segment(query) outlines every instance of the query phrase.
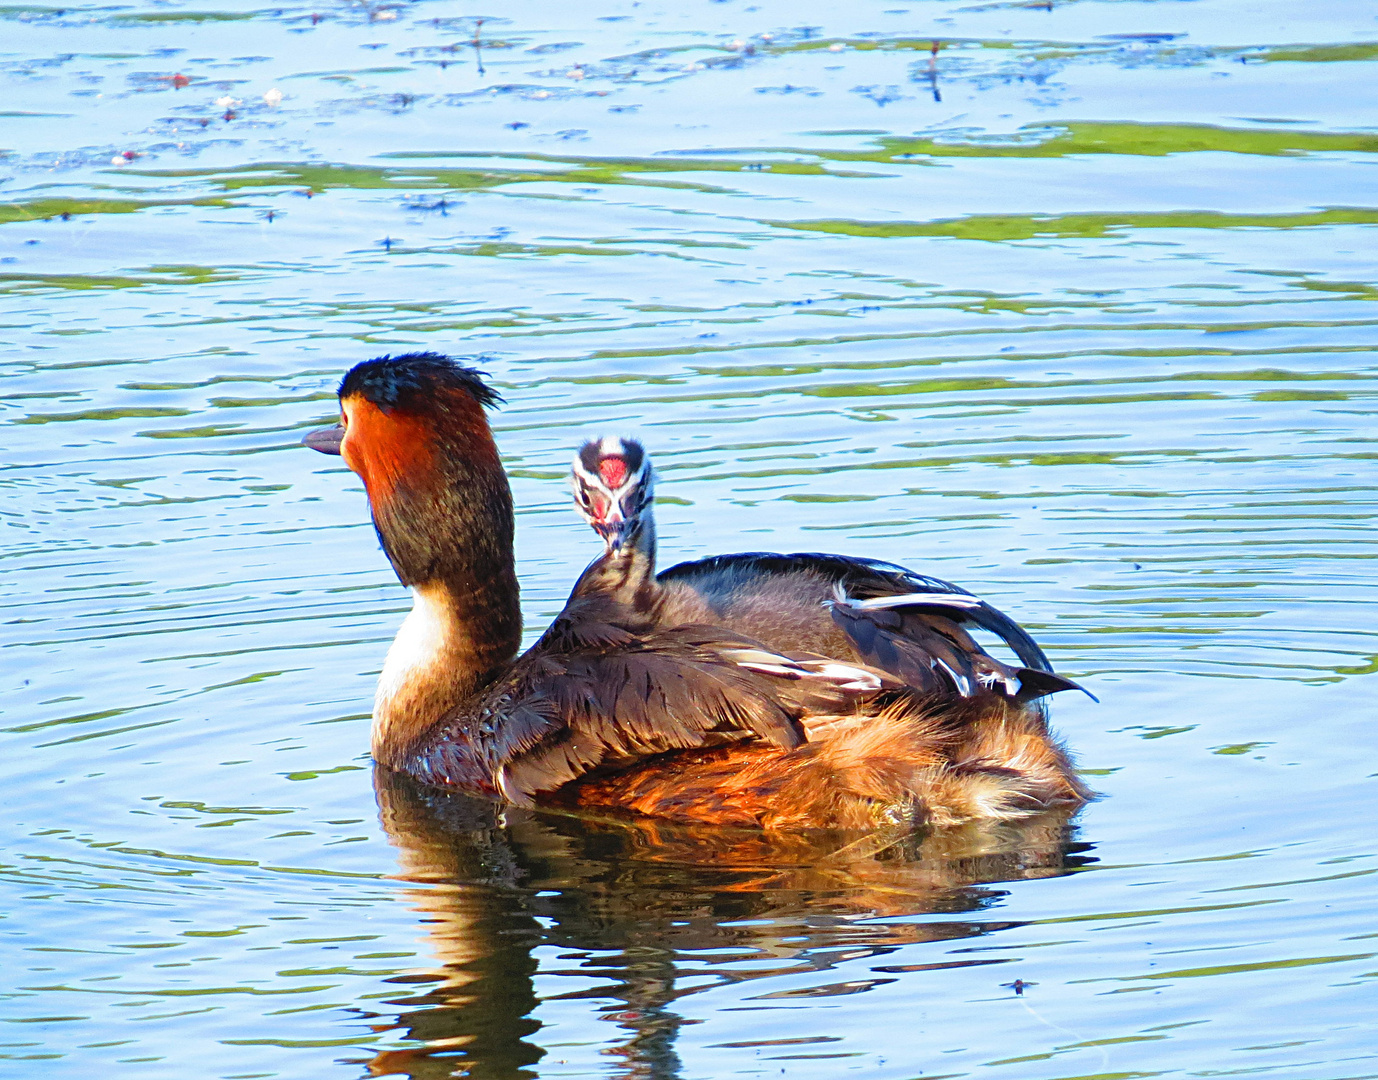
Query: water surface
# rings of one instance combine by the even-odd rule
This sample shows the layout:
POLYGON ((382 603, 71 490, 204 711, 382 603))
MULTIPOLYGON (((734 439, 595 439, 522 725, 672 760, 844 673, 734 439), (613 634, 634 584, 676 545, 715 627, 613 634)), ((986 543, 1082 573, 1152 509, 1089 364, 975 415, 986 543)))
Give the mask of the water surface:
POLYGON ((1378 23, 1363 5, 1212 2, 902 3, 509 3, 500 16, 441 0, 272 7, 135 0, 129 4, 1 7, 0 210, 0 560, 3 811, 0 835, 0 1073, 29 1077, 722 1077, 739 1075, 1054 1078, 1252 1075, 1332 1080, 1378 1075, 1373 814, 1375 407, 1378 23), (297 446, 301 433, 331 416, 338 375, 358 359, 417 348, 475 357, 509 401, 494 420, 519 507, 519 559, 528 631, 538 633, 599 543, 571 514, 562 476, 581 438, 612 430, 645 438, 659 465, 666 561, 738 549, 824 549, 888 558, 966 585, 1023 621, 1063 670, 1102 700, 1057 700, 1052 714, 1103 799, 1076 816, 899 837, 765 838, 492 811, 374 775, 365 752, 373 679, 408 602, 379 551, 353 474, 297 446))

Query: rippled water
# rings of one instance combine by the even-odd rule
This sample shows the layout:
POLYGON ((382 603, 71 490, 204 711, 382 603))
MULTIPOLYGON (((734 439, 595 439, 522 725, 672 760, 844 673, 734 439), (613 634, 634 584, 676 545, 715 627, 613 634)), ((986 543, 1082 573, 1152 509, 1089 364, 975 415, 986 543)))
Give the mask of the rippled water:
POLYGON ((509 3, 488 17, 449 0, 287 6, 136 0, 129 4, 1 7, 0 319, 9 348, 0 363, 1 622, 0 1073, 24 1077, 617 1076, 1099 1077, 1264 1075, 1325 1080, 1378 1075, 1373 815, 1375 415, 1378 20, 1360 3, 903 3, 509 3), (534 634, 598 544, 571 513, 562 480, 573 447, 594 432, 639 432, 660 463, 665 561, 724 550, 821 548, 888 558, 963 583, 1026 623, 1054 660, 1102 698, 1056 701, 1054 718, 1104 798, 1075 818, 902 837, 780 840, 489 811, 371 777, 365 749, 373 679, 408 601, 378 550, 355 477, 296 443, 331 412, 339 372, 358 359, 417 347, 479 357, 509 401, 495 421, 518 501, 523 597, 534 634))

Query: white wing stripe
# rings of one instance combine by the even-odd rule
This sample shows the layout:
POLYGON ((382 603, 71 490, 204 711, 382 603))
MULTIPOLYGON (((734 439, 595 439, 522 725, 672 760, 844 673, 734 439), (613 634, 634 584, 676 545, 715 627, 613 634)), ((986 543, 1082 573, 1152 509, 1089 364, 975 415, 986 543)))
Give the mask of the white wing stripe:
POLYGON ((861 601, 851 600, 839 601, 859 610, 873 610, 888 609, 907 606, 926 606, 949 607, 965 610, 977 609, 984 605, 980 598, 928 593, 914 593, 895 596, 884 596, 861 601))
POLYGON ((829 683, 840 689, 868 692, 882 689, 885 685, 884 676, 868 669, 829 660, 810 660, 796 661, 761 649, 723 649, 720 655, 741 667, 760 673, 788 679, 806 679, 829 683))

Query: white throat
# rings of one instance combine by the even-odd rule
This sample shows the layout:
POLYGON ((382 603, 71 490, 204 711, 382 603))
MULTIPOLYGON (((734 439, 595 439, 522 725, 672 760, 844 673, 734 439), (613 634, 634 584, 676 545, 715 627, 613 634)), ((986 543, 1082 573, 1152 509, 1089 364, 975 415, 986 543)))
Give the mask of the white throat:
POLYGON ((384 731, 395 717, 412 706, 421 692, 438 678, 453 678, 454 674, 444 671, 453 627, 453 619, 444 589, 424 585, 413 588, 413 608, 404 619, 388 652, 378 682, 375 696, 373 740, 376 748, 384 731))

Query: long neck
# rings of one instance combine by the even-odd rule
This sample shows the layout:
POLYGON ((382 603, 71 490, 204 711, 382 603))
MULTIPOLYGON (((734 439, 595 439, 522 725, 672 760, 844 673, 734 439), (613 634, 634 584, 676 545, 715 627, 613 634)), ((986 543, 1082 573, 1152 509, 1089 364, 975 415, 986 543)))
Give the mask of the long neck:
POLYGON ((606 553, 587 568, 576 584, 570 599, 592 596, 618 604, 628 609, 651 613, 660 597, 660 587, 655 579, 656 541, 654 519, 648 507, 639 519, 636 527, 616 552, 606 553))
POLYGON ((621 598, 628 602, 644 602, 647 594, 658 590, 655 580, 657 545, 655 522, 652 508, 648 505, 638 519, 638 524, 614 558, 623 575, 620 586, 621 598))
POLYGON ((404 498, 374 509, 375 525, 400 578, 413 589, 414 604, 388 653, 375 697, 372 743, 374 759, 399 768, 425 744, 427 734, 445 717, 498 677, 510 665, 520 644, 521 618, 513 551, 513 520, 510 490, 495 453, 490 463, 466 466, 463 475, 448 475, 446 484, 404 493, 404 498))

